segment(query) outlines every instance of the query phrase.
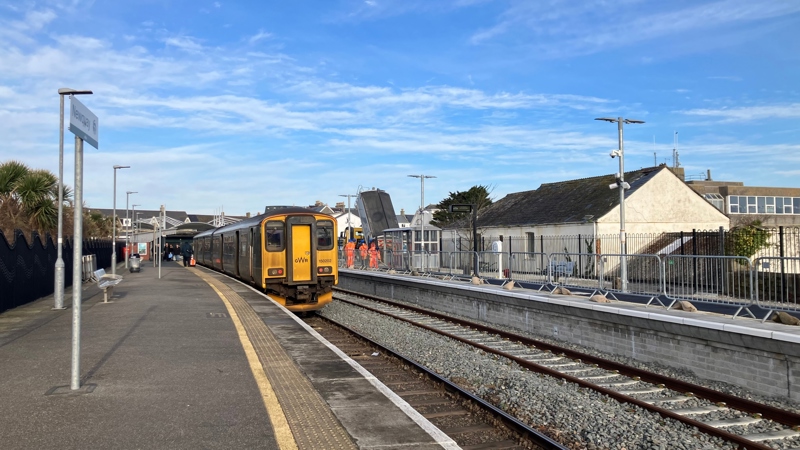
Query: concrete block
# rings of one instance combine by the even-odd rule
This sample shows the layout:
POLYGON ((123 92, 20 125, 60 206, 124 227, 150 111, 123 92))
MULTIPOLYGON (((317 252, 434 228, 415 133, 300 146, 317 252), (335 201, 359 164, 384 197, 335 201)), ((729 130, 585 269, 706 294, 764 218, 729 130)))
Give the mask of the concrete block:
POLYGON ((773 331, 772 338, 777 340, 794 343, 796 344, 800 344, 800 334, 792 333, 788 333, 777 331, 773 331))
POLYGON ((772 338, 773 331, 737 325, 729 324, 725 324, 722 329, 727 332, 759 337, 766 338, 772 338))

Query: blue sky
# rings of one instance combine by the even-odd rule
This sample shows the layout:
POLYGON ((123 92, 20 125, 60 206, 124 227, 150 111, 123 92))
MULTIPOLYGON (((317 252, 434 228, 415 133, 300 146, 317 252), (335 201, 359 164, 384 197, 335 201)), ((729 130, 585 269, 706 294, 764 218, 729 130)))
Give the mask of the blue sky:
MULTIPOLYGON (((479 185, 491 186, 496 201, 507 194, 536 188, 543 183, 615 173, 619 163, 608 156, 617 145, 617 125, 593 120, 598 117, 627 117, 647 122, 625 127, 625 169, 673 163, 673 144, 677 131, 679 160, 689 177, 699 178, 710 169, 714 180, 741 181, 750 186, 800 187, 800 2, 784 0, 659 1, 397 0, 219 1, 190 0, 86 1, 82 0, 0 1, 0 116, 4 136, 0 161, 17 159, 34 168, 58 169, 58 87, 94 90, 79 99, 100 118, 100 149, 86 147, 84 197, 89 207, 112 207, 113 165, 131 165, 117 176, 117 208, 125 208, 125 191, 139 191, 129 198, 142 209, 168 208, 208 214, 224 209, 227 215, 261 211, 265 205, 347 201, 338 195, 376 187, 388 191, 397 210, 414 211, 420 204, 420 182, 407 174, 433 175, 425 184, 425 203, 436 203, 451 193, 479 185)), ((65 182, 73 185, 73 135, 65 131, 65 182)))

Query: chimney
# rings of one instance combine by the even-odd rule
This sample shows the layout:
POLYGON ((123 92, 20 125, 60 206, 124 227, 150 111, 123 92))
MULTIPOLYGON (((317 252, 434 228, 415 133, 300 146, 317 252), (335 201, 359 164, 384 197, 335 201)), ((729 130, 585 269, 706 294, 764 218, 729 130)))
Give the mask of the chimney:
POLYGON ((404 215, 403 216, 405 215, 405 212, 403 208, 401 208, 400 215, 404 215))
POLYGON ((250 218, 251 217, 251 213, 249 212, 246 213, 246 218, 250 218))
POLYGON ((710 169, 707 169, 707 180, 705 181, 712 181, 711 173, 710 169))

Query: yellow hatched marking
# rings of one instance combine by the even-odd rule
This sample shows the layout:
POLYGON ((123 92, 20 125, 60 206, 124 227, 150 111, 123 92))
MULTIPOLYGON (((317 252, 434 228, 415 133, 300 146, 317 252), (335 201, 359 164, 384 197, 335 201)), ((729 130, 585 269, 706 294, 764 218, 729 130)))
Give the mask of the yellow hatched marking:
POLYGON ((237 313, 223 293, 207 278, 195 269, 191 269, 202 279, 217 293, 225 305, 236 329, 240 341, 247 357, 250 368, 260 392, 274 430, 277 443, 280 449, 292 450, 298 448, 282 408, 265 373, 255 349, 249 339, 237 313))
POLYGON ((205 276, 199 271, 194 272, 210 285, 223 299, 229 311, 239 320, 246 335, 244 339, 248 340, 260 361, 259 367, 277 391, 270 390, 276 397, 285 420, 294 431, 293 439, 299 449, 356 449, 357 447, 310 382, 300 371, 278 343, 274 335, 245 300, 227 286, 224 282, 205 276))

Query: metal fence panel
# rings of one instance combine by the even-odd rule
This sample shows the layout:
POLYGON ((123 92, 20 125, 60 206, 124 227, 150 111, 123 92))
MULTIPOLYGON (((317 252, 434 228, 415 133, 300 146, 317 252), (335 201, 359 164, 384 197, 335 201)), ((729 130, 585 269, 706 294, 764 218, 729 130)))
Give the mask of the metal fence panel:
POLYGON ((670 255, 664 258, 664 285, 667 298, 673 301, 686 300, 746 307, 752 306, 754 301, 752 288, 753 272, 753 265, 749 258, 741 256, 670 255))
POLYGON ((648 305, 655 301, 661 303, 658 297, 665 294, 663 282, 663 266, 661 258, 657 255, 649 254, 603 254, 599 256, 600 290, 606 292, 620 292, 649 297, 648 305), (621 264, 625 258, 627 278, 626 282, 622 281, 621 264))
POLYGON ((545 253, 515 252, 511 254, 508 278, 516 281, 529 282, 545 285, 548 281, 548 275, 547 270, 549 258, 545 253))
POLYGON ((755 273, 753 278, 755 283, 754 290, 757 305, 770 311, 779 310, 796 312, 800 311, 800 304, 798 304, 798 281, 800 277, 800 257, 759 257, 754 260, 753 265, 755 273))

